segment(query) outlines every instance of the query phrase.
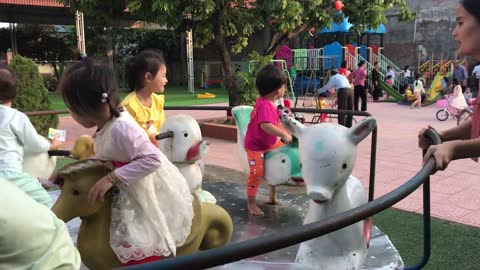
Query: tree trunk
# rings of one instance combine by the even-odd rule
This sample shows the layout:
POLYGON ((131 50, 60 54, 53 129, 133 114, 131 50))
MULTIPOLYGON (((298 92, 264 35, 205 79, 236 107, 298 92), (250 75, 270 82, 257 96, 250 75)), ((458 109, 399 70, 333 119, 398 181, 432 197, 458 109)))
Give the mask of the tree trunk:
POLYGON ((240 96, 237 87, 235 83, 235 75, 234 71, 232 67, 232 63, 228 47, 227 47, 225 39, 223 26, 226 6, 222 8, 217 10, 212 16, 213 20, 213 31, 215 42, 215 46, 223 68, 225 75, 226 87, 228 91, 229 97, 229 106, 235 106, 240 104, 240 96))
MULTIPOLYGON (((55 59, 54 61, 50 63, 52 66, 54 70, 54 75, 58 82, 60 80, 59 76, 60 77, 57 66, 55 59)), ((49 88, 48 90, 50 90, 49 88)))
MULTIPOLYGON (((295 29, 291 32, 283 34, 279 39, 275 41, 273 39, 270 43, 274 45, 269 46, 268 50, 266 50, 265 55, 274 55, 282 45, 286 44, 288 41, 296 37, 301 33, 306 30, 308 26, 307 24, 303 24, 295 29)), ((274 35, 273 38, 277 39, 277 35, 274 35)))

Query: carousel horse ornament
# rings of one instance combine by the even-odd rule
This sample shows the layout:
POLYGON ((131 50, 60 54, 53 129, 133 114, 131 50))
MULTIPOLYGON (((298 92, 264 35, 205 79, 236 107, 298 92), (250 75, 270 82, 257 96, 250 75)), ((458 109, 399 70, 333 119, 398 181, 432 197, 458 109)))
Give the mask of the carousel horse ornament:
MULTIPOLYGON (((336 124, 324 123, 306 127, 292 117, 284 115, 282 120, 286 128, 292 132, 299 140, 300 161, 302 165, 302 173, 308 196, 310 200, 308 211, 304 220, 304 224, 315 222, 359 206, 367 202, 367 197, 362 183, 356 178, 350 175, 354 167, 358 144, 369 135, 376 125, 375 118, 368 117, 352 128, 347 128, 336 124)), ((371 225, 371 219, 368 219, 323 236, 302 243, 297 254, 296 263, 306 267, 311 267, 315 269, 330 270, 345 269, 354 270, 361 269, 366 257, 371 225)))
POLYGON ((187 181, 191 192, 198 195, 201 201, 215 204, 217 199, 209 192, 202 189, 203 175, 201 159, 209 152, 209 141, 203 140, 200 128, 197 122, 192 116, 184 114, 178 114, 168 118, 161 127, 160 134, 155 137, 159 140, 159 148, 166 156, 179 170, 187 181))
MULTIPOLYGON (((57 217, 67 222, 76 217, 80 217, 82 221, 79 230, 77 246, 85 265, 90 269, 110 269, 122 266, 110 245, 111 204, 118 190, 114 187, 107 192, 103 201, 99 201, 92 205, 88 202, 88 191, 97 181, 113 170, 113 163, 92 159, 88 159, 70 164, 61 169, 56 176, 55 181, 61 188, 60 196, 52 208, 57 217)), ((195 194, 193 203, 194 214, 190 234, 183 246, 177 248, 177 256, 189 254, 199 250, 204 250, 222 246, 228 243, 232 237, 233 226, 231 218, 224 209, 216 205, 201 202, 195 194)))
POLYGON ((85 160, 94 157, 95 153, 94 144, 93 138, 91 136, 87 135, 80 135, 76 140, 73 148, 71 152, 71 158, 78 160, 85 160))

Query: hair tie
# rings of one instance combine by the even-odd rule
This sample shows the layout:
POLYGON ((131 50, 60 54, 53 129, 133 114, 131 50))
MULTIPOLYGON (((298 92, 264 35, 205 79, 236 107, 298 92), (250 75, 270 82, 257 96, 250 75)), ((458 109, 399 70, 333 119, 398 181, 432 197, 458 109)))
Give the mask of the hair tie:
POLYGON ((101 98, 102 96, 101 102, 103 103, 107 103, 109 101, 108 96, 108 94, 104 92, 103 94, 102 92, 101 98))

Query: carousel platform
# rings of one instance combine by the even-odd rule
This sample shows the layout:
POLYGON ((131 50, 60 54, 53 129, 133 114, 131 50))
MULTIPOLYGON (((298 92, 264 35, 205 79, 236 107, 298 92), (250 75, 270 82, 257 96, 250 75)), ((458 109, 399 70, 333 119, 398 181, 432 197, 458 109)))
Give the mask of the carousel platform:
MULTIPOLYGON (((217 204, 223 207, 232 217, 234 228, 231 243, 246 241, 257 237, 279 232, 284 229, 297 227, 301 226, 308 207, 308 200, 304 192, 304 187, 280 187, 278 194, 278 205, 263 204, 267 200, 268 190, 263 187, 259 189, 258 203, 265 213, 265 217, 253 217, 247 213, 244 182, 247 177, 242 173, 234 170, 216 166, 207 165, 204 179, 203 188, 213 194, 217 199, 217 204)), ((388 269, 403 269, 404 265, 400 255, 391 242, 387 235, 381 232, 378 228, 374 227, 372 233, 367 257, 363 269, 373 270, 388 269)), ((294 264, 299 245, 289 247, 244 260, 217 267, 210 269, 245 269, 258 270, 277 269, 282 270, 305 269, 305 267, 299 267, 294 264)), ((67 223, 71 237, 75 244, 81 219, 77 218, 67 223)), ((55 201, 60 192, 60 190, 49 191, 49 193, 55 201)))

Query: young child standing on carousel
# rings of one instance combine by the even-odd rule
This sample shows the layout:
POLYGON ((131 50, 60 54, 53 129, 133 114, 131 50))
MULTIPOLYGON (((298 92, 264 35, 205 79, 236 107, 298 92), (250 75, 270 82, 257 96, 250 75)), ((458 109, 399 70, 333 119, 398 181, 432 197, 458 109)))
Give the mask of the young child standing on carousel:
POLYGON ((137 55, 127 59, 125 67, 125 75, 129 89, 131 93, 125 97, 121 104, 132 116, 136 121, 148 134, 151 142, 158 146, 158 141, 154 138, 159 132, 162 125, 165 121, 164 106, 165 100, 164 95, 159 95, 156 93, 163 93, 166 85, 168 81, 166 76, 167 72, 166 64, 161 54, 154 51, 143 51, 137 55))
POLYGON ((59 84, 59 90, 74 120, 85 128, 98 127, 95 136, 96 159, 115 161, 117 167, 113 172, 98 180, 88 193, 88 200, 93 204, 103 199, 106 192, 115 185, 121 191, 113 202, 110 229, 110 245, 120 261, 128 266, 156 255, 159 258, 176 254, 176 247, 181 246, 189 235, 193 217, 192 196, 185 179, 174 165, 152 144, 144 131, 128 113, 119 108, 119 91, 114 73, 108 66, 86 60, 72 65, 64 74, 59 84))
MULTIPOLYGON (((279 127, 279 113, 277 108, 274 104, 276 100, 284 95, 287 78, 283 71, 274 65, 269 64, 258 72, 256 80, 256 86, 259 92, 260 96, 256 101, 246 133, 244 146, 246 150, 249 166, 249 173, 247 185, 247 204, 249 213, 256 216, 260 216, 264 214, 256 203, 256 196, 260 182, 264 176, 264 153, 269 150, 273 149, 282 145, 279 139, 280 137, 284 143, 290 143, 292 140, 292 136, 283 129, 279 127)), ((270 197, 272 201, 272 193, 270 197)))
POLYGON ((17 110, 12 108, 12 102, 16 97, 16 76, 5 66, 0 66, 0 178, 4 178, 14 184, 30 196, 36 201, 49 207, 52 205, 51 199, 47 192, 36 178, 28 174, 23 172, 22 163, 25 152, 42 153, 59 147, 62 143, 55 139, 50 142, 45 138, 38 135, 34 127, 27 116, 23 113, 17 110))

